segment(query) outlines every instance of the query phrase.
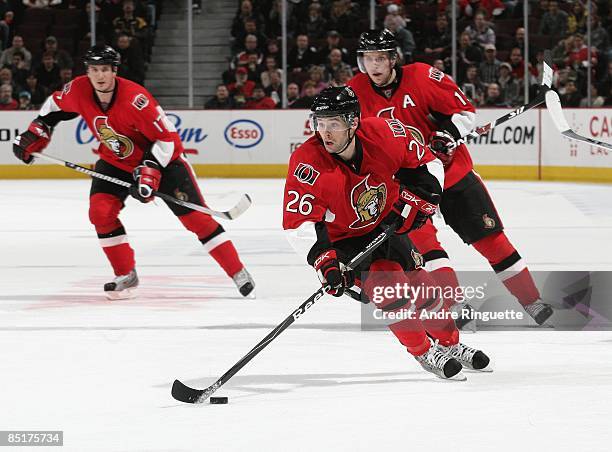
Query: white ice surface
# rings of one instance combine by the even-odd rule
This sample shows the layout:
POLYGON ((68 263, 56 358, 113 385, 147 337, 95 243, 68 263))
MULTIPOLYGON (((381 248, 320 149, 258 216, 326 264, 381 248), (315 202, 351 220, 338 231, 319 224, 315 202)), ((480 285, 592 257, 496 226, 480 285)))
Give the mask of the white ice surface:
MULTIPOLYGON (((351 300, 320 301, 216 393, 230 397, 229 405, 183 405, 170 397, 170 386, 176 377, 195 387, 208 387, 318 287, 314 273, 293 253, 281 230, 282 180, 200 180, 210 206, 229 208, 243 191, 252 195, 255 204, 241 219, 224 223, 257 284, 257 300, 242 300, 228 278, 162 204, 155 206, 130 201, 122 216, 136 254, 141 283, 139 299, 110 303, 104 299, 100 288, 112 275, 87 218, 88 181, 0 181, 0 430, 65 430, 65 451, 196 451, 229 450, 286 451, 342 450, 539 451, 609 451, 612 443, 612 333, 543 331, 483 332, 463 337, 468 344, 482 348, 495 360, 494 374, 467 374, 467 383, 444 382, 424 372, 389 333, 359 331, 359 306, 351 300)), ((575 269, 612 270, 612 187, 601 185, 511 182, 488 182, 511 239, 533 270, 575 269)), ((442 224, 440 236, 458 269, 488 269, 486 262, 442 224)))

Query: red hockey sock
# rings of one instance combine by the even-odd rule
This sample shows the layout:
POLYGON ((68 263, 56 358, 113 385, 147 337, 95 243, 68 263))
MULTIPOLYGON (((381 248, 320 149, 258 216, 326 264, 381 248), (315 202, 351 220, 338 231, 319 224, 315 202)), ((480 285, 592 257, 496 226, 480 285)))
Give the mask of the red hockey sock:
POLYGON ((217 262, 221 266, 228 276, 232 277, 234 275, 244 267, 232 242, 226 238, 225 241, 216 246, 208 251, 209 253, 217 262))
POLYGON ((472 244, 477 251, 487 259, 502 282, 506 287, 517 299, 524 306, 530 304, 539 299, 540 295, 532 277, 524 261, 503 232, 500 232, 484 238, 472 244))
POLYGON ((116 276, 125 275, 129 274, 135 267, 134 251, 127 242, 112 246, 103 246, 102 248, 107 257, 110 262, 116 276))

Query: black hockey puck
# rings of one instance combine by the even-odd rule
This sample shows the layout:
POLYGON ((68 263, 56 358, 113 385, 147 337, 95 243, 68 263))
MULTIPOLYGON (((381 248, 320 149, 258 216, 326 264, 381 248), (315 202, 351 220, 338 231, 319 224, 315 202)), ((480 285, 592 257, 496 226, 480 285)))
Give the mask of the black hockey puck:
POLYGON ((227 404, 228 402, 228 397, 210 397, 210 404, 227 404))

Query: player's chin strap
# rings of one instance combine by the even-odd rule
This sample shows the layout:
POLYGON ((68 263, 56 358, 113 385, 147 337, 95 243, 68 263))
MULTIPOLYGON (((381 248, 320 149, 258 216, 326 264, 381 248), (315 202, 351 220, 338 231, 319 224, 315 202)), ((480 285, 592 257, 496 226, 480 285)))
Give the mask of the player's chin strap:
POLYGON ((334 155, 338 155, 338 156, 347 150, 348 147, 353 140, 356 132, 355 133, 354 132, 352 137, 350 133, 351 129, 350 127, 347 132, 347 134, 348 138, 346 143, 340 152, 332 153, 334 155))

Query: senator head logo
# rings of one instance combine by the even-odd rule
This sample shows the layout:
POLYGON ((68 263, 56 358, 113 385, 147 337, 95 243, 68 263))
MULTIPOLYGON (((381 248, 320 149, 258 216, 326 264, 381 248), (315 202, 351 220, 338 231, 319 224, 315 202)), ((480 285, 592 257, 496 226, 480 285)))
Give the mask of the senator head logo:
POLYGON ((99 116, 94 119, 94 127, 101 142, 118 157, 122 159, 126 158, 131 155, 134 149, 134 144, 128 137, 118 134, 112 129, 108 123, 108 118, 105 116, 99 116))
POLYGON ((370 186, 368 183, 369 175, 358 184, 351 190, 351 204, 358 218, 349 227, 353 229, 358 229, 363 228, 375 223, 383 211, 386 203, 387 191, 386 185, 383 183, 377 186, 370 186))

